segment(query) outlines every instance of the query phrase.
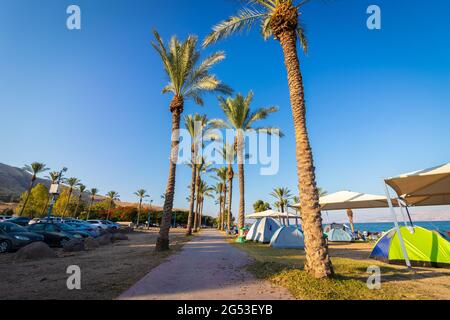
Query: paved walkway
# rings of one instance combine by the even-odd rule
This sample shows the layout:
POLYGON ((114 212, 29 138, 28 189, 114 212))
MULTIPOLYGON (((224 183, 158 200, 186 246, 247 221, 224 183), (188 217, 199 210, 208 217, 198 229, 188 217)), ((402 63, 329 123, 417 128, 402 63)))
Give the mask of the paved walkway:
POLYGON ((267 281, 258 280, 246 270, 245 266, 252 261, 247 254, 227 243, 224 237, 216 230, 203 231, 201 236, 195 238, 184 246, 180 252, 172 256, 165 262, 156 267, 142 279, 118 298, 124 300, 250 300, 293 299, 287 289, 273 285, 267 281))

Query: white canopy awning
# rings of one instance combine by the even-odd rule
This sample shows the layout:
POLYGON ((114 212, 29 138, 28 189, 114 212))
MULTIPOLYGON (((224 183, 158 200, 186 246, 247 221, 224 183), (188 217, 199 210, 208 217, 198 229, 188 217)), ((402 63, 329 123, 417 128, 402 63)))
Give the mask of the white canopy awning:
POLYGON ((245 217, 248 219, 260 219, 268 217, 275 218, 279 218, 277 217, 284 218, 301 218, 297 215, 289 213, 285 213, 279 212, 272 210, 267 210, 267 211, 255 213, 250 214, 245 217))
MULTIPOLYGON (((387 199, 385 196, 368 194, 349 191, 342 191, 324 196, 319 199, 321 210, 336 210, 357 209, 380 208, 388 207, 387 199)), ((296 204, 291 207, 300 208, 300 204, 296 204)))
POLYGON ((385 180, 388 185, 394 189, 398 196, 402 197, 408 205, 413 206, 450 205, 450 163, 448 163, 443 165, 427 169, 417 171, 400 175, 396 177, 389 178, 385 180))

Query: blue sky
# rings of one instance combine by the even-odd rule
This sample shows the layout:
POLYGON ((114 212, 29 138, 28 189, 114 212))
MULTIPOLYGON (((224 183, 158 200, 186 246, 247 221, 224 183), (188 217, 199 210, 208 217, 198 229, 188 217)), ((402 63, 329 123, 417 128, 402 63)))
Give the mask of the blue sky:
MULTIPOLYGON (((173 33, 182 38, 189 34, 196 34, 203 39, 212 25, 235 12, 239 6, 238 0, 161 1, 126 0, 44 0, 38 1, 0 0, 0 103, 2 148, 0 162, 17 166, 34 161, 44 162, 54 170, 66 164, 70 170, 68 174, 79 178, 89 187, 98 187, 102 193, 116 189, 124 200, 134 200, 132 193, 139 188, 146 188, 156 203, 160 204, 167 180, 170 131, 169 95, 159 94, 166 81, 160 61, 150 44, 153 27, 167 40, 173 33), (71 4, 80 5, 82 12, 82 31, 69 31, 66 27, 66 7, 71 4)), ((318 184, 330 192, 346 189, 372 193, 383 193, 380 178, 448 162, 450 107, 450 34, 448 27, 449 2, 436 0, 425 3, 417 1, 314 1, 303 8, 302 19, 306 26, 310 45, 309 56, 300 55, 308 109, 308 123, 317 171, 318 184), (377 3, 382 9, 382 31, 371 31, 366 28, 366 7, 377 3)), ((254 107, 277 105, 281 109, 266 122, 278 126, 287 134, 281 141, 281 167, 278 176, 260 177, 258 166, 246 166, 246 201, 249 212, 253 202, 260 198, 272 202, 269 193, 274 186, 287 186, 296 192, 295 147, 286 76, 279 44, 273 40, 264 42, 256 29, 247 35, 235 36, 204 51, 204 55, 220 49, 226 51, 227 59, 214 69, 214 73, 238 92, 255 91, 254 107)), ((175 207, 184 207, 190 175, 189 168, 181 166, 178 170, 175 207)), ((221 116, 215 96, 209 96, 203 109, 189 102, 184 113, 203 112, 212 118, 221 116)), ((211 215, 217 211, 211 200, 205 210, 211 215)), ((237 213, 238 192, 236 179, 235 209, 237 213)))

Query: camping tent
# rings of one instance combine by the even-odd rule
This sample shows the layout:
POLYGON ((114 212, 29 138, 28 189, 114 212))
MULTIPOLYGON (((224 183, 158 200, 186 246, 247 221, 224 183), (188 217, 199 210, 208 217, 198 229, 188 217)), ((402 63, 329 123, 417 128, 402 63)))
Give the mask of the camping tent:
MULTIPOLYGON (((450 243, 437 233, 420 227, 414 227, 414 231, 412 234, 407 226, 400 228, 411 265, 420 266, 446 267, 450 268, 450 243)), ((405 260, 402 249, 397 229, 392 229, 383 236, 376 244, 370 256, 371 258, 381 260, 393 264, 404 264, 405 260)))
POLYGON ((256 232, 253 239, 251 240, 263 243, 270 243, 271 238, 272 238, 275 233, 280 227, 280 223, 272 218, 262 218, 256 228, 256 232))
POLYGON ((259 218, 251 227, 248 232, 246 236, 246 240, 249 241, 254 241, 256 237, 257 231, 258 226, 261 221, 259 218))
POLYGON ((353 236, 351 231, 349 227, 345 225, 333 223, 333 224, 329 225, 324 228, 324 232, 327 236, 328 241, 333 242, 350 242, 353 240, 353 236))
POLYGON ((270 246, 274 248, 283 249, 304 249, 304 236, 302 231, 298 227, 292 226, 283 226, 277 230, 273 236, 270 242, 270 246))
POLYGON ((406 243, 403 239, 403 232, 399 232, 399 228, 393 205, 390 200, 390 194, 388 185, 396 192, 397 196, 403 200, 406 205, 416 206, 446 205, 450 204, 450 163, 427 169, 420 170, 385 179, 385 189, 388 202, 395 223, 400 244, 403 254, 404 260, 408 267, 412 267, 408 257, 409 253, 406 247, 406 243))

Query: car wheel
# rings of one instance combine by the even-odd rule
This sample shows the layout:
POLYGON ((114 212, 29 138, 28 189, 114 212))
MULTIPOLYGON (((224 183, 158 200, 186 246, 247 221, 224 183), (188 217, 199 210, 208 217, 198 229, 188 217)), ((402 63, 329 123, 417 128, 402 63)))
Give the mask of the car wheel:
POLYGON ((66 238, 63 239, 61 239, 60 242, 60 247, 64 247, 64 245, 70 240, 66 238))
POLYGON ((9 241, 5 240, 1 241, 0 242, 0 253, 6 253, 10 251, 11 247, 11 245, 9 241))

